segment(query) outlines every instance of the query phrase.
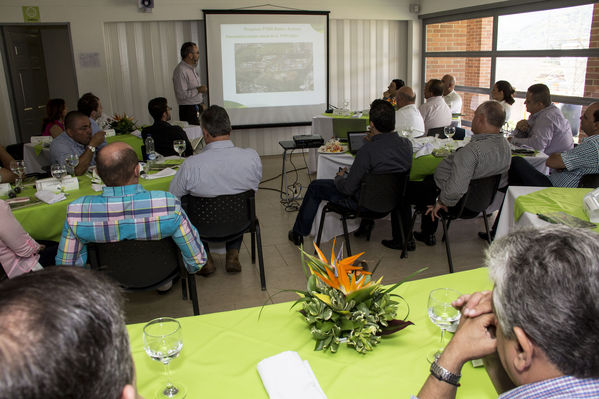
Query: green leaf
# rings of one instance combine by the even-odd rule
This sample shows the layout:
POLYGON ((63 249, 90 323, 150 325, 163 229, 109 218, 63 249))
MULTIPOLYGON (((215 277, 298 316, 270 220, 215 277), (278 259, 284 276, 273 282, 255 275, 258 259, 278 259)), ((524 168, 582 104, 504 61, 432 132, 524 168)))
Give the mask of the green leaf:
POLYGON ((321 351, 324 347, 324 340, 317 340, 315 346, 314 351, 321 351))
POLYGON ((364 301, 369 298, 373 290, 379 286, 376 285, 370 285, 372 286, 362 288, 358 290, 353 292, 346 296, 346 301, 349 302, 349 301, 353 300, 357 303, 360 303, 364 301))

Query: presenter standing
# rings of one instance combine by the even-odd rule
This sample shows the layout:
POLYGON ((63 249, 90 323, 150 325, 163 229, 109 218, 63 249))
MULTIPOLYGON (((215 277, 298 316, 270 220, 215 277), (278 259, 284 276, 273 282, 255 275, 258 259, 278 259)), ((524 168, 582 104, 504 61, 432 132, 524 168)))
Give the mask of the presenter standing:
POLYGON ((203 103, 203 96, 207 91, 207 87, 201 84, 199 75, 196 70, 199 58, 199 51, 197 45, 192 42, 187 42, 182 45, 180 52, 182 60, 175 68, 173 74, 173 82, 176 99, 179 106, 179 119, 194 125, 200 125, 199 116, 202 112, 205 105, 203 103))

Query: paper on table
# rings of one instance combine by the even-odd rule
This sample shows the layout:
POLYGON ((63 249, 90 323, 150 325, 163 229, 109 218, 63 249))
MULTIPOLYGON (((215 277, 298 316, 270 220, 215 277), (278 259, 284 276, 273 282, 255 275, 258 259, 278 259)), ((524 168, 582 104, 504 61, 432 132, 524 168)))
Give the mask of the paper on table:
POLYGON ((147 174, 141 175, 146 179, 155 179, 170 176, 172 176, 176 174, 175 170, 171 168, 166 168, 158 172, 150 175, 146 173, 147 174))
POLYGON ((66 199, 65 195, 62 193, 56 194, 50 191, 38 191, 34 194, 38 199, 48 204, 52 204, 66 199))
POLYGON ((257 368, 265 388, 269 395, 270 399, 303 399, 307 398, 316 399, 325 399, 327 398, 320 386, 308 362, 302 360, 297 352, 291 351, 286 351, 265 359, 258 363, 257 368))

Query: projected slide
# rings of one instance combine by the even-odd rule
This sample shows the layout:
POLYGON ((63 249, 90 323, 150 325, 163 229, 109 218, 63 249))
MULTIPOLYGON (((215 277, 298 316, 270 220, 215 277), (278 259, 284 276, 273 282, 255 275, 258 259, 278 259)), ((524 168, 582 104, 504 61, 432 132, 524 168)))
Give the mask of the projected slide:
POLYGON ((248 108, 315 104, 322 103, 326 95, 325 79, 326 57, 324 46, 324 29, 310 24, 224 24, 220 26, 221 32, 223 99, 226 108, 248 108))

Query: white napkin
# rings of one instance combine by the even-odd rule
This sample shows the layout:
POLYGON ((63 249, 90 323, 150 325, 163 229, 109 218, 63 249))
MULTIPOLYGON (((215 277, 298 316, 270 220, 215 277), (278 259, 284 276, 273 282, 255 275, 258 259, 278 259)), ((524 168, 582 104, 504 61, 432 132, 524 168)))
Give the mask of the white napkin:
POLYGON ((155 179, 169 176, 173 176, 177 173, 174 169, 170 168, 166 168, 156 173, 151 175, 146 173, 147 174, 141 175, 146 179, 155 179))
POLYGON ((131 134, 139 138, 142 138, 141 133, 142 132, 137 129, 133 131, 132 130, 131 134))
POLYGON ((50 191, 38 191, 34 194, 38 199, 48 204, 52 204, 66 199, 66 196, 62 193, 60 193, 56 194, 50 191))
POLYGON ((100 184, 92 183, 92 189, 96 192, 98 192, 103 191, 104 185, 105 184, 100 184))
POLYGON ((415 157, 416 158, 432 154, 432 153, 435 148, 434 144, 432 143, 424 143, 421 148, 416 152, 415 157))
POLYGON ((265 388, 269 395, 270 399, 327 399, 318 382, 308 362, 302 360, 297 352, 291 351, 286 351, 265 359, 258 363, 257 368, 265 388))

